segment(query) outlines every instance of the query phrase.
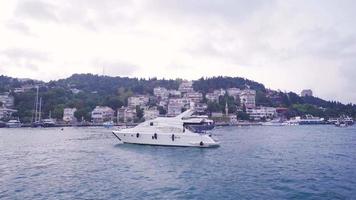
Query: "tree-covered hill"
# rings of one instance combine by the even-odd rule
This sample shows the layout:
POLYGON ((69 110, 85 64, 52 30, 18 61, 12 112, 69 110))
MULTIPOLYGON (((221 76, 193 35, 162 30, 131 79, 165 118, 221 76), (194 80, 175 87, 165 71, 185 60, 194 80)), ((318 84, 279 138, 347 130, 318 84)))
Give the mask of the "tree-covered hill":
MULTIPOLYGON (((160 80, 155 78, 147 79, 143 79, 123 77, 117 77, 101 76, 89 74, 75 74, 68 78, 55 81, 51 81, 47 83, 30 80, 25 81, 0 75, 0 92, 13 91, 14 88, 26 85, 40 85, 40 95, 43 100, 43 112, 45 118, 51 111, 52 117, 60 119, 62 116, 64 107, 73 107, 77 108, 76 117, 80 119, 83 118, 90 120, 90 111, 97 105, 109 106, 115 110, 120 107, 126 105, 128 97, 137 94, 153 94, 153 88, 160 86, 169 89, 177 89, 182 80, 160 80)), ((295 93, 291 92, 287 93, 266 89, 264 85, 251 80, 238 77, 220 77, 202 78, 193 82, 193 86, 196 91, 204 93, 211 92, 216 89, 227 89, 233 87, 243 89, 248 88, 256 90, 256 105, 265 106, 284 107, 289 109, 287 115, 289 117, 298 115, 311 114, 322 117, 336 117, 344 114, 351 116, 356 117, 356 105, 350 104, 346 105, 339 102, 328 101, 315 97, 301 97, 295 93)), ((27 122, 31 121, 36 92, 35 88, 23 93, 11 93, 15 98, 15 104, 14 108, 18 110, 17 114, 23 122, 27 122)), ((236 102, 234 105, 233 98, 223 97, 229 104, 230 110, 236 110, 232 108, 240 103, 236 102)), ((212 106, 220 111, 224 104, 212 106)))
POLYGON ((258 91, 265 92, 265 88, 264 85, 250 80, 238 77, 229 77, 217 76, 219 77, 205 78, 201 78, 194 82, 193 87, 195 91, 199 91, 205 94, 206 93, 211 92, 214 90, 222 88, 224 89, 231 88, 237 88, 244 89, 249 88, 258 91))
POLYGON ((129 90, 136 94, 153 94, 153 88, 160 86, 165 87, 168 89, 177 89, 179 85, 180 81, 178 80, 159 80, 155 78, 149 79, 142 79, 123 77, 117 77, 101 76, 89 74, 75 74, 70 77, 66 79, 62 79, 57 81, 52 81, 48 83, 51 87, 74 88, 81 90, 85 92, 91 92, 95 91, 101 94, 114 94, 118 92, 118 88, 124 88, 125 90, 129 90))

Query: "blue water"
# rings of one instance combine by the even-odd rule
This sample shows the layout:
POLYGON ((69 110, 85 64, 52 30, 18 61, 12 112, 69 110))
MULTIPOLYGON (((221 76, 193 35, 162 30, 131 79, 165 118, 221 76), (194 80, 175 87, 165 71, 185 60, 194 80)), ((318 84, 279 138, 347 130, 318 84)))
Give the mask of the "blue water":
POLYGON ((356 199, 356 127, 338 128, 331 126, 295 126, 291 127, 228 127, 215 129, 214 134, 221 141, 221 147, 210 149, 146 146, 121 144, 113 137, 108 129, 96 128, 65 128, 63 132, 59 128, 49 129, 0 129, 0 199, 356 199))

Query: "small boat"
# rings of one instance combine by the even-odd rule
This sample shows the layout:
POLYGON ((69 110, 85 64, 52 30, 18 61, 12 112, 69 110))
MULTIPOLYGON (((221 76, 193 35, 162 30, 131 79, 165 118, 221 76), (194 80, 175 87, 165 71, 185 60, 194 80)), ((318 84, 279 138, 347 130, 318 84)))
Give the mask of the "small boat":
POLYGON ((275 119, 270 121, 264 122, 261 124, 264 126, 285 126, 286 124, 280 119, 275 119))
POLYGON ((300 125, 301 118, 299 116, 297 117, 291 118, 291 119, 283 123, 285 125, 293 126, 300 125))
POLYGON ((317 125, 326 124, 326 120, 325 122, 324 118, 315 117, 311 115, 306 115, 305 118, 300 119, 300 120, 299 124, 302 125, 317 125))
POLYGON ((347 122, 342 120, 340 120, 336 122, 335 125, 337 127, 348 127, 349 126, 347 122))
POLYGON ((6 127, 11 128, 19 128, 23 125, 21 123, 18 119, 16 120, 10 120, 6 123, 6 127))
POLYGON ((110 128, 114 126, 114 122, 112 121, 106 121, 108 122, 104 122, 103 125, 105 128, 110 128))
POLYGON ((45 119, 42 121, 43 125, 43 127, 55 127, 56 125, 56 120, 52 118, 48 118, 50 119, 45 119))
POLYGON ((344 120, 346 124, 350 126, 353 125, 354 125, 354 121, 353 118, 349 117, 350 116, 347 116, 343 117, 343 122, 344 120))
POLYGON ((153 145, 170 146, 193 147, 215 147, 219 146, 219 142, 213 139, 212 135, 206 132, 198 132, 184 126, 184 122, 183 118, 191 113, 191 110, 188 110, 175 117, 170 118, 168 117, 160 117, 150 120, 144 122, 132 128, 127 128, 112 132, 115 137, 124 143, 139 144, 153 145))
POLYGON ((42 121, 37 121, 33 122, 31 126, 34 128, 39 128, 44 127, 44 125, 42 121))

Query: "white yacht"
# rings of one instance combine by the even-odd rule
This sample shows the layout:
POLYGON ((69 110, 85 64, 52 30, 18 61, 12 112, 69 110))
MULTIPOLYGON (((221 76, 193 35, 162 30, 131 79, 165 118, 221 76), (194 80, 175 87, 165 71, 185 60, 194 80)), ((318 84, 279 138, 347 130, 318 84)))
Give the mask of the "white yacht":
POLYGON ((174 146, 199 147, 215 147, 220 146, 218 142, 212 138, 211 134, 204 132, 197 132, 190 128, 184 125, 186 116, 191 115, 192 111, 188 110, 183 113, 175 117, 170 118, 166 117, 161 117, 151 120, 142 123, 135 127, 131 128, 124 129, 117 131, 113 131, 113 133, 118 139, 124 143, 143 144, 153 145, 174 146))

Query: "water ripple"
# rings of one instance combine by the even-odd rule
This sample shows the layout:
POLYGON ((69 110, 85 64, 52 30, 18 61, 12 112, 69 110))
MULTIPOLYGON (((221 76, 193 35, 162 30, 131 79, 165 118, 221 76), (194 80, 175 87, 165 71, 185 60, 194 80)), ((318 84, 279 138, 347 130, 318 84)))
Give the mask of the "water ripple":
POLYGON ((165 147, 119 144, 107 129, 65 128, 63 132, 58 129, 0 129, 0 199, 215 199, 353 199, 356 195, 356 128, 339 129, 329 126, 312 126, 308 127, 230 127, 218 128, 213 132, 223 145, 219 148, 209 149, 165 147))

